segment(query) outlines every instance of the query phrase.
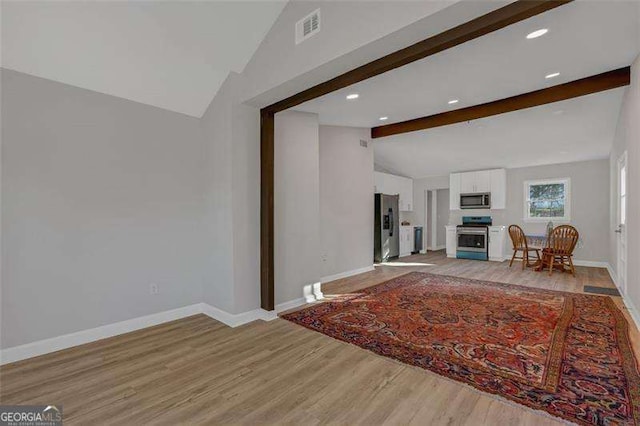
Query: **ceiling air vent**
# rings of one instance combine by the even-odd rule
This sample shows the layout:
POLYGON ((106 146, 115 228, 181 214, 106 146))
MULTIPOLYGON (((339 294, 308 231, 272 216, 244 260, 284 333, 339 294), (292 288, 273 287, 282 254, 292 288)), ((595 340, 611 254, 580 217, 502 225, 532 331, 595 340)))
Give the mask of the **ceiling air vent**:
POLYGON ((369 143, 365 140, 360 140, 360 146, 366 148, 367 148, 368 144, 369 143))
POLYGON ((295 32, 295 38, 296 44, 298 44, 314 35, 320 31, 320 9, 317 9, 307 16, 296 23, 295 32))

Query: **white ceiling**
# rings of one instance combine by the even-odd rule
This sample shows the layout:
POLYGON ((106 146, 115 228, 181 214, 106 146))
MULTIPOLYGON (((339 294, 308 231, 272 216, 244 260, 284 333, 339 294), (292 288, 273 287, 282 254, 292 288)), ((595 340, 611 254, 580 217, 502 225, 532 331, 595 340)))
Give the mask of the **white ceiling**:
MULTIPOLYGON (((602 1, 578 0, 571 3, 459 46, 298 106, 296 110, 319 113, 320 124, 362 127, 377 126, 479 104, 547 87, 630 65, 640 50, 640 7, 638 1, 602 1), (525 35, 540 28, 548 28, 549 32, 540 38, 528 40, 525 35), (359 93, 359 99, 349 102, 344 98, 350 93, 359 93), (559 77, 547 81, 544 76, 553 72, 561 72, 559 77), (447 104, 450 99, 460 99, 456 105, 447 104), (386 122, 378 121, 381 116, 390 117, 386 122)), ((607 157, 611 146, 623 89, 613 91, 476 121, 374 140, 376 164, 406 176, 419 177, 447 174, 452 171, 470 170, 493 167, 518 167, 607 157), (563 115, 554 115, 552 111, 565 110, 563 115), (559 149, 568 153, 558 155, 559 149)))
POLYGON ((2 1, 2 67, 194 116, 201 116, 230 71, 241 72, 280 13, 286 0, 270 1, 259 1, 53 1, 2 1))
POLYGON ((295 110, 319 113, 321 124, 368 127, 405 120, 500 99, 630 65, 640 49, 638 1, 603 1, 579 0, 427 58, 297 106, 295 110), (549 28, 545 36, 532 40, 526 40, 527 33, 540 28, 549 28), (562 74, 557 78, 545 81, 545 75, 556 71, 562 74), (361 96, 355 101, 348 101, 344 98, 350 93, 357 93, 361 96), (446 103, 452 99, 460 99, 458 104, 451 106, 446 103), (378 120, 382 116, 388 116, 389 120, 383 123, 378 120))
POLYGON ((497 168, 511 168, 605 158, 609 155, 625 88, 619 88, 608 91, 542 106, 458 124, 384 138, 374 139, 374 155, 377 164, 390 171, 414 178, 445 175, 451 172, 497 168))

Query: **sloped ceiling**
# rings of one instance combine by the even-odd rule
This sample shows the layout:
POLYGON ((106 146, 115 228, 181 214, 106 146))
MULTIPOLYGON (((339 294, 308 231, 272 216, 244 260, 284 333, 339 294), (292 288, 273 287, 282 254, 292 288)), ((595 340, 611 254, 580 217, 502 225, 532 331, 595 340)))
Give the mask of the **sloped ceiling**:
MULTIPOLYGON (((359 127, 372 127, 467 107, 567 82, 630 65, 640 52, 640 20, 637 1, 602 1, 578 0, 424 59, 297 106, 295 110, 318 113, 320 124, 359 127), (526 34, 541 28, 548 28, 548 33, 537 39, 527 39, 526 34), (356 100, 345 99, 350 92, 360 94, 356 100), (546 75, 557 72, 561 74, 547 80, 546 75), (455 105, 447 102, 457 99, 455 105)), ((398 174, 416 178, 447 174, 451 172, 500 167, 518 167, 606 158, 610 152, 625 87, 584 97, 458 124, 377 139, 373 143, 377 166, 398 174)))
POLYGON ((626 87, 536 107, 462 123, 378 139, 373 142, 375 161, 382 167, 394 173, 414 178, 445 175, 451 172, 497 168, 514 168, 608 158, 612 146, 622 99, 626 87))
POLYGON ((567 82, 630 65, 640 50, 640 22, 636 13, 637 1, 602 1, 578 0, 429 57, 297 106, 296 110, 319 114, 320 124, 362 127, 370 127, 406 120, 479 104, 567 82), (541 28, 549 28, 549 33, 538 39, 528 40, 525 36, 532 31, 541 28), (347 102, 346 94, 359 93, 359 99, 347 102), (545 75, 559 71, 559 77, 545 80, 545 75), (452 99, 460 100, 454 105, 447 104, 452 99), (384 116, 389 118, 383 122, 378 119, 384 116))
POLYGON ((2 67, 197 117, 202 115, 229 72, 241 72, 284 7, 287 1, 170 1, 130 1, 126 2, 70 1, 2 1, 2 31, 2 67))

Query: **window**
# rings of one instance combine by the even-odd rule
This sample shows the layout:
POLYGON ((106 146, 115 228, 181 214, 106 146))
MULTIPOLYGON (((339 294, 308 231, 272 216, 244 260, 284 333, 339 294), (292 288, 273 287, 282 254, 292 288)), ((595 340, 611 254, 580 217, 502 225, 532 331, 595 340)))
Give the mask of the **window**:
POLYGON ((570 221, 570 179, 566 178, 564 179, 556 179, 525 182, 524 187, 525 213, 524 217, 525 221, 570 221))

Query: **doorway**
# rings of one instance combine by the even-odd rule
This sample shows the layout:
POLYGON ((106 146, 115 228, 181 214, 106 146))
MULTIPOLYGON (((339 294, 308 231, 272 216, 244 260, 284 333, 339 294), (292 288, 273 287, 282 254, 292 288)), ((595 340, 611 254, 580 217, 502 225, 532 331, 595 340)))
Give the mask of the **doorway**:
POLYGON ((617 250, 617 284, 621 293, 626 295, 627 261, 627 233, 626 228, 627 206, 627 179, 628 175, 627 160, 627 154, 625 150, 618 160, 617 167, 617 215, 618 225, 616 230, 617 250))
POLYGON ((446 236, 445 231, 445 226, 448 222, 449 208, 449 188, 425 190, 425 206, 424 204, 425 229, 424 236, 425 242, 424 246, 426 250, 432 251, 436 251, 445 249, 446 236))

